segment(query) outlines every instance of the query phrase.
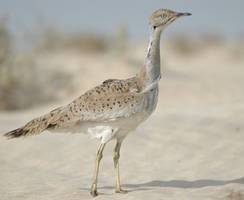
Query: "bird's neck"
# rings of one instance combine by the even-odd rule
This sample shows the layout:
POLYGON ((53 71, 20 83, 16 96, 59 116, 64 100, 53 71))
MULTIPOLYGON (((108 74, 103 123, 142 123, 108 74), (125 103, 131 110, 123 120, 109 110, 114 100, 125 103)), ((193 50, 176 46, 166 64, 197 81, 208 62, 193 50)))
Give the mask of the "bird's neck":
POLYGON ((147 51, 146 60, 144 68, 142 69, 138 75, 139 75, 139 78, 143 80, 143 87, 145 88, 150 87, 153 85, 157 86, 157 84, 161 77, 160 60, 160 39, 162 30, 161 30, 158 28, 154 29, 153 27, 150 27, 150 37, 148 46, 147 51))

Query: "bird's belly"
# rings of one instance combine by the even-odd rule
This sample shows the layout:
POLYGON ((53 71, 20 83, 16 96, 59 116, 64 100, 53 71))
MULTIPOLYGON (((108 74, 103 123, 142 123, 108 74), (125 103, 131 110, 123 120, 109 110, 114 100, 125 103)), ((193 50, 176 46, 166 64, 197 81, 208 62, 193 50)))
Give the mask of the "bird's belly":
POLYGON ((101 125, 90 126, 88 127, 86 132, 93 138, 101 139, 102 144, 107 142, 113 138, 114 138, 115 135, 118 130, 118 128, 107 124, 99 124, 101 125))
POLYGON ((83 133, 88 134, 91 138, 95 138, 100 139, 102 143, 105 143, 115 138, 118 139, 122 139, 130 132, 136 129, 139 124, 148 118, 148 113, 146 112, 141 112, 136 114, 135 114, 130 117, 123 117, 108 121, 102 121, 98 122, 94 121, 79 121, 72 125, 73 126, 69 126, 66 128, 64 127, 56 131, 60 132, 83 133))

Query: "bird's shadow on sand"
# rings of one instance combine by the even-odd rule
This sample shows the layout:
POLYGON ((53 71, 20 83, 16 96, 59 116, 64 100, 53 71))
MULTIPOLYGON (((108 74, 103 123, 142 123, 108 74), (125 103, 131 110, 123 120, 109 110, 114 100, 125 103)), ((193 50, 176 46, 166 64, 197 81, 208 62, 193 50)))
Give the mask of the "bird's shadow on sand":
MULTIPOLYGON (((132 191, 141 190, 150 190, 150 188, 156 187, 160 187, 165 188, 163 187, 182 188, 200 188, 212 186, 220 186, 229 184, 234 183, 240 184, 244 184, 244 177, 242 177, 238 179, 228 180, 220 180, 202 179, 193 181, 179 180, 173 180, 167 181, 155 180, 148 182, 136 184, 123 184, 122 187, 124 188, 128 188, 132 191)), ((101 189, 112 189, 115 187, 109 186, 106 186, 102 187, 98 187, 101 189)), ((90 190, 87 188, 81 188, 84 190, 90 190)))
POLYGON ((133 188, 138 188, 157 187, 163 187, 182 188, 199 188, 213 186, 219 186, 226 185, 232 183, 244 184, 244 177, 242 177, 238 179, 228 180, 218 180, 204 179, 192 181, 178 180, 163 181, 159 180, 154 180, 149 182, 138 184, 125 184, 124 187, 133 188))

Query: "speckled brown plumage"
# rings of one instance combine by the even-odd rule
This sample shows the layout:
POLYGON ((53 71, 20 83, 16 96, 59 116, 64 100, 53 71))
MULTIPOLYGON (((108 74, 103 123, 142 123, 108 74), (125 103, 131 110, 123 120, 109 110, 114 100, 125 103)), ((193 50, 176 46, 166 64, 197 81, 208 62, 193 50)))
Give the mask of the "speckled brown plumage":
POLYGON ((142 88, 140 78, 135 77, 128 79, 123 80, 113 79, 109 79, 105 81, 100 85, 90 90, 89 90, 66 106, 57 108, 49 113, 38 118, 32 120, 22 127, 12 131, 5 134, 8 138, 12 138, 16 137, 33 135, 38 134, 47 129, 47 130, 56 129, 64 127, 73 126, 78 122, 85 121, 108 121, 113 119, 116 117, 127 117, 137 112, 139 103, 142 103, 143 95, 139 95, 142 88))

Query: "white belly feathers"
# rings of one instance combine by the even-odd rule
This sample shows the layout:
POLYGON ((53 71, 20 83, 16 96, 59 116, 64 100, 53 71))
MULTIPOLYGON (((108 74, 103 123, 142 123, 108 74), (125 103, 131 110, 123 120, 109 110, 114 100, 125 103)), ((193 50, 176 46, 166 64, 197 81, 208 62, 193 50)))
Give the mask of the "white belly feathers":
POLYGON ((118 128, 114 128, 110 126, 106 126, 98 125, 99 126, 89 127, 87 131, 89 135, 93 138, 101 139, 101 143, 105 143, 109 141, 110 139, 114 137, 115 134, 118 130, 118 128))

